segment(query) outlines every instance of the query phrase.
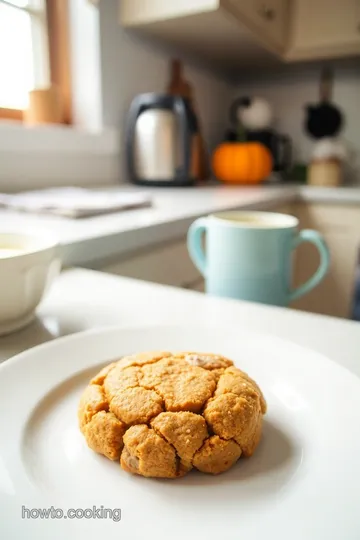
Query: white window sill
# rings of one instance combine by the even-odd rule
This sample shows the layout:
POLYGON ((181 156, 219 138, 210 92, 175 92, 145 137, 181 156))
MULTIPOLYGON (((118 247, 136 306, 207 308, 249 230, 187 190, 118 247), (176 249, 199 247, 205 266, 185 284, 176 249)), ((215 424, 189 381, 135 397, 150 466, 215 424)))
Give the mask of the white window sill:
POLYGON ((103 128, 100 52, 100 32, 99 13, 97 7, 87 0, 71 0, 69 4, 70 12, 70 25, 72 100, 73 117, 75 126, 49 126, 29 127, 18 122, 7 122, 0 120, 0 191, 7 192, 65 185, 79 186, 104 185, 119 183, 123 177, 121 163, 119 134, 116 129, 103 128))
POLYGON ((109 128, 96 132, 92 132, 69 126, 54 125, 30 127, 14 121, 0 121, 0 191, 7 192, 65 185, 80 186, 108 185, 120 182, 120 148, 119 133, 114 129, 109 128))
POLYGON ((111 155, 117 154, 119 150, 119 134, 114 128, 109 128, 99 131, 93 132, 80 129, 72 126, 62 125, 55 125, 29 126, 20 122, 12 121, 4 121, 0 120, 0 152, 14 152, 18 153, 29 152, 51 152, 65 154, 81 154, 85 153, 111 155))

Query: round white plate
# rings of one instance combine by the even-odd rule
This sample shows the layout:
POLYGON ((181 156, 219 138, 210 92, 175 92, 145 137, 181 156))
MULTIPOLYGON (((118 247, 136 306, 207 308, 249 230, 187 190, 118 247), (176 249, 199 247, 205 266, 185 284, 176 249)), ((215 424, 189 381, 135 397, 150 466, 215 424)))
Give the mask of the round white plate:
POLYGON ((109 329, 83 333, 34 348, 0 366, 0 538, 97 540, 101 537, 109 540, 206 538, 210 540, 224 538, 253 540, 263 538, 282 540, 358 540, 360 536, 360 381, 344 369, 316 353, 270 336, 251 334, 242 329, 167 327, 109 329), (230 357, 259 383, 268 401, 263 438, 255 455, 250 460, 242 460, 225 474, 212 476, 194 472, 179 480, 155 480, 130 475, 114 463, 88 449, 77 425, 77 404, 83 388, 93 374, 114 358, 140 350, 193 350, 220 353, 230 357), (72 509, 81 511, 96 506, 99 517, 87 519, 53 518, 72 509), (38 511, 52 508, 51 517, 40 519, 38 511), (107 509, 114 510, 113 517, 99 519, 107 509))

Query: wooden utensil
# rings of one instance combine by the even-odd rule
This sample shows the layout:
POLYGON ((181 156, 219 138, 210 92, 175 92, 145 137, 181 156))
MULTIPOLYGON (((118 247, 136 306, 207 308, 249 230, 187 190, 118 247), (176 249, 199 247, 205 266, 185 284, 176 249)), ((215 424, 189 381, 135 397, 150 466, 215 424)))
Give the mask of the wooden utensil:
POLYGON ((193 89, 189 82, 183 77, 183 65, 181 61, 177 59, 173 59, 171 62, 170 73, 170 79, 167 92, 172 95, 178 95, 189 100, 193 112, 197 119, 198 127, 198 131, 193 138, 193 146, 191 172, 198 180, 205 180, 209 177, 208 158, 206 148, 199 121, 199 117, 196 113, 196 109, 193 89))
POLYGON ((188 81, 185 80, 183 76, 183 66, 181 61, 177 59, 173 59, 171 62, 170 75, 170 80, 167 92, 173 95, 179 95, 187 99, 192 100, 193 98, 193 94, 191 86, 188 81))

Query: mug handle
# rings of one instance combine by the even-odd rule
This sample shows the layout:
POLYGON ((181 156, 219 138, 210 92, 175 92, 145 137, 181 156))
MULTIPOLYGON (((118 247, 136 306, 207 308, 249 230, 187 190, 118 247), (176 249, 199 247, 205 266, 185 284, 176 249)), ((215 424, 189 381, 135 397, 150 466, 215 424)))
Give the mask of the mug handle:
POLYGON ((193 222, 188 230, 187 239, 187 245, 190 257, 194 264, 203 276, 206 277, 207 270, 207 266, 206 257, 202 245, 202 235, 206 232, 207 228, 207 218, 200 218, 193 222))
POLYGON ((329 250, 325 241, 321 235, 317 231, 305 229, 299 232, 293 242, 292 248, 294 249, 304 242, 309 242, 316 246, 320 255, 320 263, 318 268, 314 274, 306 282, 295 289, 289 294, 289 302, 299 298, 310 291, 319 284, 326 274, 330 266, 330 255, 329 250))

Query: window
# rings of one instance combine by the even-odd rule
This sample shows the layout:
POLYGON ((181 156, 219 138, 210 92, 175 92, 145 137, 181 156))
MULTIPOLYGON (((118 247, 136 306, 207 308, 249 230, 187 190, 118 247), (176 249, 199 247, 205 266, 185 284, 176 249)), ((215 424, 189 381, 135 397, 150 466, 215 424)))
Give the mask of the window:
POLYGON ((71 108, 70 95, 68 23, 67 0, 0 0, 0 118, 21 119, 28 103, 28 93, 30 89, 47 87, 51 83, 55 84, 60 88, 65 110, 65 122, 71 122, 70 114, 71 108))

